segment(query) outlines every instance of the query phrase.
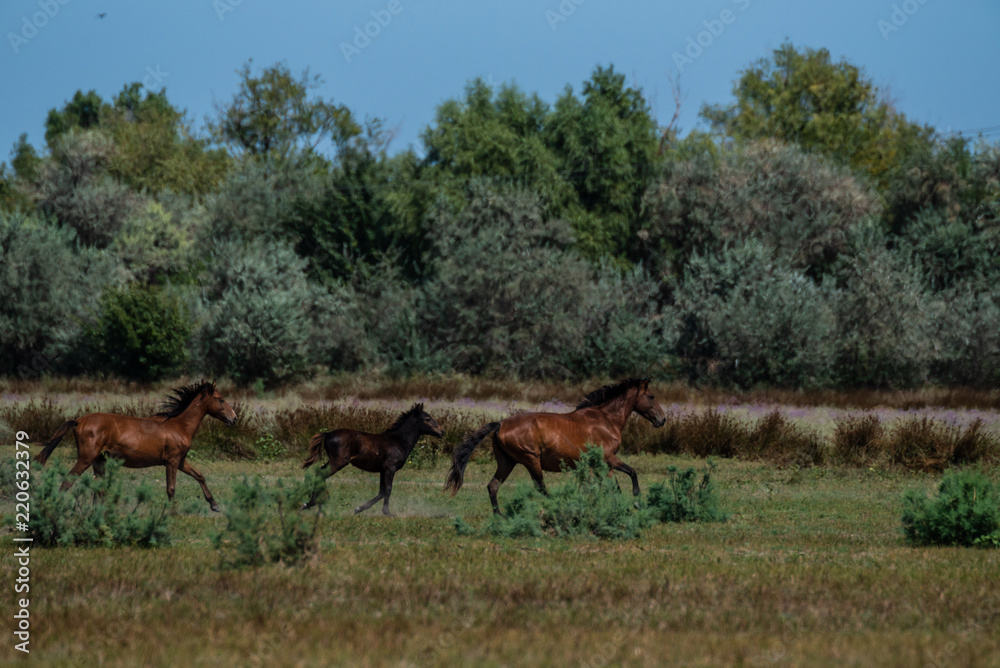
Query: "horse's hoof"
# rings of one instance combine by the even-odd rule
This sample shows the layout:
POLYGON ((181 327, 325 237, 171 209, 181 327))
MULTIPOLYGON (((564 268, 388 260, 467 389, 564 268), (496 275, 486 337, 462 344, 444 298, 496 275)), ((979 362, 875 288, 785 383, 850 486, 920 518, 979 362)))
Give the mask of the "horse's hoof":
POLYGON ((211 510, 215 512, 221 512, 220 508, 217 504, 213 503, 211 505, 211 510))
POLYGON ((303 503, 301 507, 300 506, 300 510, 306 510, 310 508, 311 506, 311 504, 307 502, 308 503, 303 503))
POLYGON ((365 509, 359 506, 354 509, 354 514, 358 514, 364 510, 365 509))

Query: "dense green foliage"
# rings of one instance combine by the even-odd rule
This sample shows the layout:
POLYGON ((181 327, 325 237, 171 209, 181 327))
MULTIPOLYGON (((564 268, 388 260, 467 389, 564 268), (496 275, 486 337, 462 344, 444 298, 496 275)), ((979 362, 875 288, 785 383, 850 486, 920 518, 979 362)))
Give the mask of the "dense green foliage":
POLYGON ((640 374, 729 387, 896 388, 936 385, 994 387, 1000 378, 1000 253, 1000 146, 937 134, 899 114, 855 64, 832 61, 828 52, 785 44, 738 75, 732 103, 701 110, 714 129, 678 137, 673 128, 658 128, 644 94, 611 66, 597 67, 576 93, 569 85, 551 104, 511 83, 493 87, 476 79, 455 99, 443 101, 417 147, 390 152, 391 133, 378 118, 359 122, 349 108, 314 94, 319 78, 277 64, 257 70, 246 64, 238 90, 199 134, 162 91, 129 84, 111 101, 81 90, 46 117, 45 153, 21 138, 0 171, 0 341, 0 374, 113 373, 144 380, 176 372, 225 376, 245 385, 275 386, 327 370, 405 375, 449 372, 530 379, 573 379, 640 374), (124 295, 146 295, 148 303, 117 308, 124 295))
POLYGON ((995 484, 980 471, 970 470, 948 470, 942 478, 935 497, 929 498, 922 492, 910 489, 905 495, 902 523, 907 540, 916 545, 973 546, 1000 547, 1000 491, 995 484))
POLYGON ((690 467, 681 471, 675 466, 667 467, 668 479, 663 483, 655 483, 650 486, 647 503, 655 518, 662 522, 719 522, 728 520, 728 514, 721 510, 718 493, 711 477, 716 465, 710 457, 699 481, 696 469, 690 467))
POLYGON ((170 544, 166 503, 152 503, 153 487, 148 481, 141 482, 131 495, 125 494, 121 478, 122 461, 108 457, 103 476, 98 477, 87 475, 80 476, 69 490, 59 490, 67 475, 67 468, 54 462, 45 468, 32 486, 30 536, 38 544, 45 546, 102 546, 106 547, 126 545, 152 547, 170 544))
POLYGON ((299 562, 315 550, 317 532, 325 499, 324 478, 319 471, 308 471, 303 481, 287 489, 280 478, 273 489, 264 486, 258 476, 249 482, 245 477, 233 484, 233 500, 225 507, 226 526, 212 536, 213 546, 219 551, 222 565, 230 567, 258 566, 266 563, 281 562, 291 565, 299 562), (310 515, 303 514, 298 508, 313 495, 317 495, 318 509, 310 515), (270 512, 271 508, 277 509, 274 515, 270 512))
POLYGON ((138 284, 131 284, 126 288, 109 290, 100 298, 97 323, 87 331, 93 348, 91 356, 100 369, 121 377, 143 381, 156 381, 173 372, 177 371, 186 359, 187 351, 186 344, 191 332, 190 322, 178 299, 157 286, 144 287, 138 284))

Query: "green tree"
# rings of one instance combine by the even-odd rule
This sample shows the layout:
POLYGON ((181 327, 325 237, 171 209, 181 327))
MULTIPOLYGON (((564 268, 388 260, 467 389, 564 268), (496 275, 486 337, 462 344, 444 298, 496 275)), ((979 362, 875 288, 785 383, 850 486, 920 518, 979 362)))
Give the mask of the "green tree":
POLYGON ((453 201, 458 202, 464 197, 465 187, 470 179, 492 180, 500 187, 519 186, 539 193, 548 218, 559 216, 576 203, 572 187, 560 173, 557 158, 545 144, 543 132, 550 114, 548 106, 536 95, 528 96, 514 84, 504 84, 495 92, 483 79, 476 79, 466 86, 464 100, 447 100, 436 109, 434 123, 423 132, 422 139, 426 153, 425 163, 430 169, 432 179, 445 185, 453 201))
POLYGON ((459 212, 445 210, 435 213, 433 277, 426 285, 422 313, 424 337, 447 365, 443 370, 525 377, 565 377, 571 374, 564 365, 566 349, 578 345, 578 312, 588 280, 587 263, 567 250, 574 240, 566 223, 544 220, 542 202, 536 195, 523 191, 502 192, 476 181, 469 185, 468 202, 459 212))
POLYGON ((61 111, 54 108, 49 111, 45 123, 45 139, 50 149, 54 147, 55 141, 64 134, 75 129, 83 129, 96 128, 101 125, 104 115, 109 107, 94 90, 84 93, 79 89, 70 101, 65 104, 61 111))
POLYGON ((156 193, 166 190, 200 196, 216 190, 229 165, 228 157, 224 149, 209 149, 207 139, 196 137, 185 119, 185 113, 174 108, 167 99, 165 90, 158 92, 145 91, 140 83, 133 83, 125 86, 106 111, 102 126, 113 139, 116 149, 108 165, 109 173, 135 190, 156 193))
POLYGON ((20 212, 0 213, 0 314, 0 373, 34 376, 42 372, 62 369, 80 345, 83 319, 95 306, 97 298, 115 277, 115 264, 109 253, 79 246, 75 231, 20 212))
POLYGON ((409 276, 419 275, 423 256, 426 230, 419 213, 427 205, 422 201, 416 201, 425 185, 419 182, 409 153, 390 160, 386 154, 389 138, 380 121, 374 120, 366 123, 366 132, 352 140, 343 147, 328 173, 318 176, 315 190, 295 199, 294 214, 283 218, 287 232, 295 240, 297 253, 310 260, 311 275, 328 284, 337 279, 349 279, 362 264, 376 263, 389 254, 398 260, 409 276))
POLYGON ((258 238, 248 243, 237 240, 219 241, 212 252, 204 281, 206 309, 196 336, 201 365, 213 373, 226 376, 243 385, 249 385, 259 380, 269 387, 300 378, 307 374, 309 362, 309 342, 313 332, 313 305, 320 300, 317 288, 306 280, 306 261, 298 257, 288 243, 258 238))
POLYGON ((718 130, 739 140, 773 138, 841 159, 848 164, 871 175, 885 188, 896 166, 906 161, 908 155, 930 145, 933 132, 931 128, 910 122, 879 94, 878 90, 860 69, 846 61, 833 62, 827 49, 797 49, 790 43, 785 43, 773 52, 772 57, 762 59, 742 72, 732 91, 736 99, 731 105, 704 105, 700 114, 718 130))
POLYGON ((159 286, 145 286, 134 283, 124 288, 107 290, 100 299, 97 322, 87 329, 93 347, 89 372, 110 372, 121 377, 147 382, 157 381, 178 369, 187 358, 187 341, 191 333, 190 319, 178 298, 159 286))
POLYGON ((141 197, 108 174, 108 166, 117 152, 111 139, 98 130, 80 130, 61 135, 53 140, 50 157, 43 164, 37 181, 32 190, 40 211, 55 217, 59 222, 76 230, 82 243, 99 247, 107 247, 116 236, 126 220, 141 210, 141 197))
POLYGON ((560 98, 546 123, 545 142, 558 159, 558 169, 576 190, 579 210, 566 212, 573 224, 577 239, 577 248, 586 256, 595 260, 603 256, 624 259, 640 226, 642 198, 652 178, 657 157, 658 129, 641 90, 626 86, 625 77, 611 66, 597 68, 582 88, 582 99, 575 96, 569 87, 560 98))
POLYGON ((848 169, 820 156, 807 154, 797 147, 764 140, 719 149, 716 153, 703 152, 685 160, 670 160, 645 194, 646 227, 637 241, 636 255, 651 271, 665 279, 685 272, 692 254, 710 255, 720 252, 726 244, 738 244, 756 238, 789 266, 817 278, 831 272, 839 256, 847 249, 850 231, 864 221, 877 217, 881 211, 878 195, 848 169))
POLYGON ((271 156, 285 159, 295 153, 314 153, 325 141, 330 141, 334 150, 362 132, 349 109, 318 97, 310 97, 309 91, 320 86, 322 82, 318 75, 310 77, 307 70, 297 79, 286 65, 279 63, 263 69, 257 76, 251 70, 252 61, 248 61, 239 72, 241 80, 238 90, 229 104, 218 109, 218 117, 211 125, 216 137, 234 150, 237 154, 255 157, 271 156))

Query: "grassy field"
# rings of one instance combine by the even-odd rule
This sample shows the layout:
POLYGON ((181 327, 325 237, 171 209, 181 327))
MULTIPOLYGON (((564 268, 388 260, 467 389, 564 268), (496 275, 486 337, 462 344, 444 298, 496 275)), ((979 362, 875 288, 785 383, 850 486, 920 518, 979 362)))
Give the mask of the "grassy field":
MULTIPOLYGON (((331 495, 320 524, 319 549, 300 566, 271 565, 245 570, 224 569, 209 537, 226 524, 223 516, 210 513, 194 480, 180 475, 171 520, 172 546, 154 549, 33 549, 30 568, 31 662, 42 665, 372 665, 805 665, 994 666, 1000 664, 1000 587, 1000 550, 907 547, 900 527, 901 495, 906 488, 933 489, 939 476, 883 466, 782 468, 760 461, 720 460, 715 478, 731 520, 722 524, 655 525, 634 542, 457 536, 454 517, 480 528, 489 516, 485 485, 494 470, 491 456, 472 460, 463 490, 453 499, 442 492, 446 461, 406 468, 397 477, 391 504, 398 517, 382 518, 375 508, 355 517, 351 509, 377 492, 377 476, 346 468, 326 483, 331 495)), ((244 475, 260 475, 267 482, 302 479, 297 451, 270 462, 201 457, 197 463, 224 510, 232 499, 232 485, 244 475)), ((701 466, 701 460, 671 455, 632 454, 625 457, 638 471, 643 489, 667 476, 667 466, 701 466)), ((157 502, 165 497, 162 468, 123 472, 130 487, 147 477, 155 484, 157 502)), ((5 614, 9 628, 0 658, 3 663, 15 662, 12 614, 5 614)), ((0 558, 4 574, 17 572, 10 532, 0 558)), ((500 492, 501 504, 528 476, 519 468, 500 492)), ((52 459, 67 461, 75 454, 70 438, 52 459)), ((455 410, 488 411, 453 400, 455 410)), ((0 510, 12 516, 14 500, 5 498, 0 510)), ((8 575, 9 600, 14 600, 14 576, 8 575)))

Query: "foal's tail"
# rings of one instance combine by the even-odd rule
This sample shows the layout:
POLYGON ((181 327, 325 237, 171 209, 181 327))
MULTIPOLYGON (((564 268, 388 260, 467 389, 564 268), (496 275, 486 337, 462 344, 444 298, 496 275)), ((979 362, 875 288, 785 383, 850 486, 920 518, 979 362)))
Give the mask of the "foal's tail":
POLYGON ((303 469, 307 468, 319 461, 322 455, 325 438, 327 434, 325 432, 314 435, 311 439, 309 444, 310 450, 310 455, 304 462, 302 466, 303 469))
POLYGON ((453 457, 453 464, 445 484, 444 490, 452 490, 453 497, 462 486, 464 478, 464 472, 474 450, 485 437, 499 429, 501 422, 491 422, 467 437, 463 443, 454 450, 453 457))
POLYGON ((59 428, 50 441, 46 443, 43 449, 34 459, 44 466, 51 453, 58 445, 66 433, 72 428, 78 425, 77 420, 68 420, 59 428))

